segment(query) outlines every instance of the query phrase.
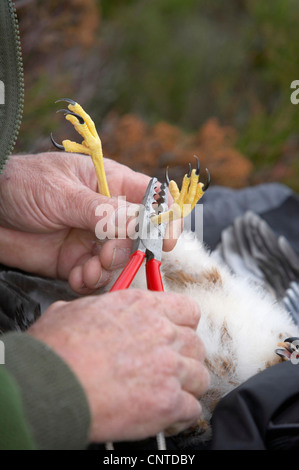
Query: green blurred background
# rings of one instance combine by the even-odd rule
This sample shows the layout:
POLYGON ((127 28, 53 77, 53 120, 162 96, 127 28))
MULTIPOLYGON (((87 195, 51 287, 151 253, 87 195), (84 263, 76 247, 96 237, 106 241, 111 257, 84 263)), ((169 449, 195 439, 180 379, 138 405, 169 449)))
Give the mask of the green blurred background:
POLYGON ((57 141, 67 138, 79 139, 61 114, 54 114, 59 107, 54 101, 65 96, 75 99, 92 115, 102 136, 104 153, 141 171, 160 176, 168 164, 173 170, 173 175, 179 179, 188 161, 193 161, 193 153, 198 154, 203 164, 209 167, 214 183, 237 187, 268 181, 280 181, 299 191, 299 106, 291 103, 291 82, 299 78, 299 9, 297 0, 227 0, 69 0, 62 2, 58 0, 20 0, 15 2, 19 19, 24 58, 25 78, 25 113, 17 148, 18 152, 35 152, 51 150, 49 135, 52 130, 57 141))

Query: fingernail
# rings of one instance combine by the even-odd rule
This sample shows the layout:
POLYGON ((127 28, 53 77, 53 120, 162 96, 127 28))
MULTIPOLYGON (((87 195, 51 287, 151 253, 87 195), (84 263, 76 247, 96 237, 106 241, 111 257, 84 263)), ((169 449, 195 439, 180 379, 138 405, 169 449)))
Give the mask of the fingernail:
POLYGON ((105 270, 103 270, 99 279, 95 286, 96 289, 106 284, 111 277, 111 274, 105 270))
POLYGON ((114 248, 112 262, 110 268, 114 268, 115 269, 123 266, 128 262, 131 250, 128 248, 114 248))

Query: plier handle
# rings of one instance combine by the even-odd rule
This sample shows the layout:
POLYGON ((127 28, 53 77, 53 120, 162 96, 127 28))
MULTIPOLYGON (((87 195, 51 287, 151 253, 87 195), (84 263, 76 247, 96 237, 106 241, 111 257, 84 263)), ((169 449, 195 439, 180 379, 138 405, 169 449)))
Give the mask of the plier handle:
POLYGON ((152 216, 168 210, 168 188, 165 183, 161 184, 159 193, 156 192, 157 182, 157 178, 152 178, 148 185, 139 213, 137 224, 138 230, 133 244, 132 253, 129 261, 112 287, 110 291, 126 289, 130 286, 145 258, 146 260, 146 272, 147 286, 149 290, 158 291, 164 291, 160 269, 161 261, 163 240, 165 235, 166 227, 166 222, 159 225, 154 224, 151 220, 152 216))

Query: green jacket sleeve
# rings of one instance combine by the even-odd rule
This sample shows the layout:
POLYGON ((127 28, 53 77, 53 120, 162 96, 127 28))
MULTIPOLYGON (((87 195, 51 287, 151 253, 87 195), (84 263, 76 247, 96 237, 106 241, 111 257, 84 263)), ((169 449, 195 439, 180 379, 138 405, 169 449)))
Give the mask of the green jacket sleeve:
POLYGON ((34 450, 34 442, 24 415, 24 411, 23 407, 22 398, 17 385, 14 379, 6 370, 4 365, 0 365, 0 450, 34 450))
MULTIPOLYGON (((16 409, 12 415, 15 420, 10 423, 6 417, 6 425, 0 435, 0 447, 25 446, 38 449, 61 450, 68 450, 83 449, 87 447, 90 422, 90 415, 88 403, 83 389, 75 376, 68 366, 47 346, 25 333, 9 333, 0 337, 5 346, 5 365, 0 365, 0 368, 5 368, 5 372, 1 372, 4 379, 15 393, 11 398, 7 397, 4 388, 5 400, 12 406, 14 402, 16 409), (15 429, 19 421, 18 432, 13 432, 11 426, 15 429)), ((1 415, 4 408, 0 405, 1 415)), ((7 416, 4 411, 3 417, 7 416)))

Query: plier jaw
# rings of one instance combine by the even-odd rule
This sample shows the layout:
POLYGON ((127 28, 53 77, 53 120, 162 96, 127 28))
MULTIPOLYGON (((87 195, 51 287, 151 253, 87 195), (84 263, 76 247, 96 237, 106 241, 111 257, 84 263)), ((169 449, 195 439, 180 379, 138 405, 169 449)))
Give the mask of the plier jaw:
POLYGON ((157 178, 152 178, 148 185, 139 213, 136 229, 136 238, 133 244, 132 253, 129 261, 111 289, 111 291, 125 289, 129 287, 137 273, 144 259, 146 259, 146 269, 147 285, 149 290, 155 290, 164 291, 160 270, 163 241, 165 234, 167 223, 156 224, 152 222, 152 217, 168 210, 168 189, 166 184, 162 184, 158 193, 156 191, 158 181, 157 178))

